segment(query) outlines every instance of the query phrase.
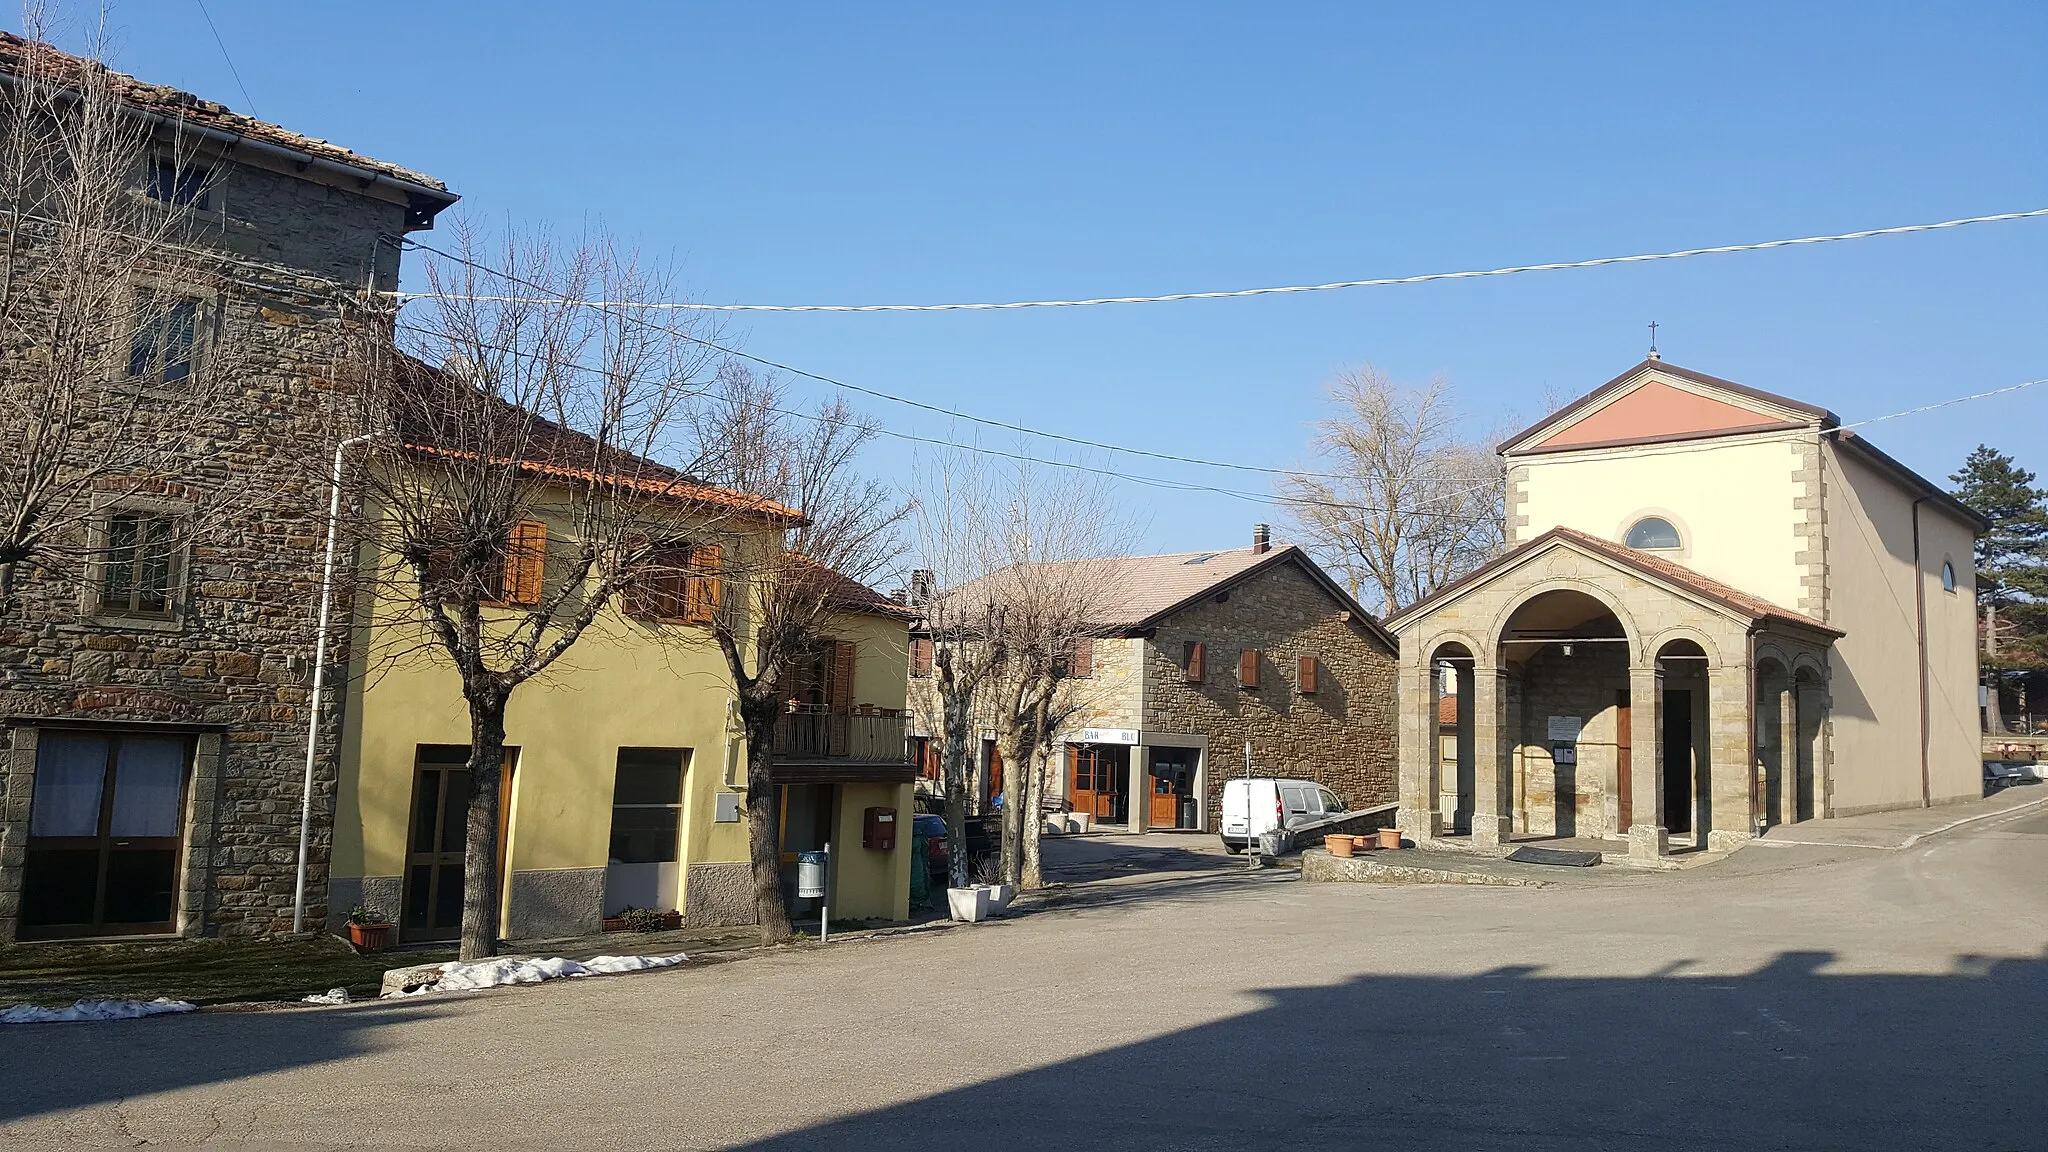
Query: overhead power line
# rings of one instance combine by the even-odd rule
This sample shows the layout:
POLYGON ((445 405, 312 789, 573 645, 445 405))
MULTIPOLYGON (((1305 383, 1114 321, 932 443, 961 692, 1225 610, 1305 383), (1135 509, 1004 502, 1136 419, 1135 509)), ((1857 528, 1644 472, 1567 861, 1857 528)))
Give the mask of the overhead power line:
POLYGON ((2015 392, 2048 383, 2048 377, 2000 388, 1945 400, 1889 414, 1840 425, 1841 429, 1851 429, 1977 400, 2015 392))
MULTIPOLYGON (((984 311, 1154 303, 1308 293, 1453 280, 1485 278, 1776 249, 1952 229, 1971 225, 2048 217, 2048 208, 1831 234, 1652 253, 1473 270, 1246 289, 1077 299, 925 304, 810 305, 716 304, 686 301, 667 302, 590 300, 573 302, 588 307, 623 307, 691 312, 833 312, 837 313, 984 311)), ((506 297, 476 297, 485 302, 518 303, 555 302, 555 298, 506 297)), ((434 298, 438 294, 394 292, 398 299, 434 298)))

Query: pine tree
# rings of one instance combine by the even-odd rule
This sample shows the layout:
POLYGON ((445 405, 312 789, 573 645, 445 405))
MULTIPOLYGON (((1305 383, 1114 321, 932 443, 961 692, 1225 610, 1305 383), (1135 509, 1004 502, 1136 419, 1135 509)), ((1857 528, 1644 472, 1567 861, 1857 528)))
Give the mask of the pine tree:
POLYGON ((1962 469, 1951 476, 1954 496, 1989 519, 1991 528, 1976 541, 1976 581, 1984 650, 1982 660, 1988 685, 2008 696, 2048 670, 2048 493, 2035 485, 2035 474, 2018 466, 2012 457, 1982 444, 1967 457, 1962 469))

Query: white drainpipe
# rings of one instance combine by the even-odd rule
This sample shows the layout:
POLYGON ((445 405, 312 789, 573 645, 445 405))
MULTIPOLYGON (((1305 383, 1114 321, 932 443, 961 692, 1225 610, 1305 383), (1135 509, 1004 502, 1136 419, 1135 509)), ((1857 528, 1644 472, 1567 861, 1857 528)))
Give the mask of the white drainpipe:
POLYGON ((378 438, 381 434, 373 433, 344 440, 336 447, 330 477, 330 500, 316 639, 316 649, 307 736, 293 910, 293 933, 303 932, 313 788, 319 726, 325 686, 326 663, 345 452, 351 447, 378 438))

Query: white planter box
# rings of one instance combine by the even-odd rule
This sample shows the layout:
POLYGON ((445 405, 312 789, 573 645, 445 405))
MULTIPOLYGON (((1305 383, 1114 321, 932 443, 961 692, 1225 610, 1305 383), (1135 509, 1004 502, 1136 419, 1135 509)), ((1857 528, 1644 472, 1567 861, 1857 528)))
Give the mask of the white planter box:
POLYGON ((986 888, 948 888, 947 893, 952 920, 972 923, 987 920, 990 910, 990 891, 986 888))
POLYGON ((1004 912, 1015 897, 1016 889, 1014 885, 1005 883, 986 886, 989 897, 989 908, 991 913, 1000 914, 1004 912))
POLYGON ((1092 829, 1093 816, 1089 813, 1074 813, 1071 817, 1072 825, 1077 833, 1089 833, 1092 829))

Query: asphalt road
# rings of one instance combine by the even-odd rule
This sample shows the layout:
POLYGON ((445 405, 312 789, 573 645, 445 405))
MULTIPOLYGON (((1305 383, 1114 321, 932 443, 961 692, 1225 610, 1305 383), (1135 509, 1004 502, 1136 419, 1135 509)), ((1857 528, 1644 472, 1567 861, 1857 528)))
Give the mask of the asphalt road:
POLYGON ((784 953, 737 963, 399 1004, 6 1029, 0 1036, 0 1147, 136 1144, 278 1147, 945 1149, 1369 1147, 1470 1149, 1815 1148, 2040 1149, 2048 1135, 2048 809, 2034 808, 1920 840, 1909 849, 1759 845, 1705 870, 1650 876, 1597 868, 1554 890, 1304 885, 1283 874, 1242 872, 1198 839, 1066 842, 1053 850, 1085 884, 1008 922, 784 953))

